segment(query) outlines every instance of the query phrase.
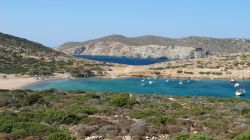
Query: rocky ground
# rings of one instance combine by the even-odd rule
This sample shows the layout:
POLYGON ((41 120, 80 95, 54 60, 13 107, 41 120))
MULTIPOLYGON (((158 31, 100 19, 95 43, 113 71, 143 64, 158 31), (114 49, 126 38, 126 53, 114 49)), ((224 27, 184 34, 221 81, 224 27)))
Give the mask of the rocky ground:
POLYGON ((150 58, 166 58, 178 60, 182 59, 197 58, 213 55, 223 54, 242 53, 250 51, 250 40, 233 38, 231 39, 220 39, 205 37, 197 37, 193 36, 184 38, 175 39, 163 37, 153 36, 127 37, 120 35, 112 35, 101 38, 82 42, 69 42, 64 44, 56 49, 67 54, 80 55, 97 55, 133 57, 150 58))
POLYGON ((33 140, 44 140, 42 139, 54 140, 61 138, 64 140, 82 139, 93 140, 112 139, 119 140, 140 140, 159 139, 166 140, 170 139, 177 140, 184 140, 188 139, 193 140, 210 140, 214 139, 223 140, 231 139, 242 140, 249 140, 250 136, 250 100, 216 98, 208 97, 178 97, 154 95, 137 95, 117 93, 85 93, 81 91, 62 92, 54 89, 54 90, 41 91, 17 90, 12 91, 4 90, 0 90, 0 139, 7 140, 16 139, 33 140))

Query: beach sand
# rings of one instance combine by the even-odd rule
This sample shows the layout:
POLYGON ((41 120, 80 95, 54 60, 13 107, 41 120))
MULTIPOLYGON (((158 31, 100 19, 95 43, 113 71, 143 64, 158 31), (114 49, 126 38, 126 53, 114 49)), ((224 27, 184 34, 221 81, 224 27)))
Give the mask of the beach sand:
POLYGON ((34 79, 36 78, 29 77, 25 78, 21 77, 11 77, 13 76, 9 77, 6 79, 1 78, 0 81, 0 89, 21 89, 23 86, 37 82, 41 81, 39 80, 34 79))
POLYGON ((65 79, 70 78, 70 75, 68 74, 61 74, 55 73, 55 76, 48 78, 40 79, 38 80, 34 77, 32 77, 27 75, 20 77, 17 76, 13 74, 8 74, 6 79, 5 77, 5 79, 1 77, 0 80, 0 89, 11 89, 9 90, 18 89, 22 89, 24 86, 38 82, 44 81, 47 80, 65 79))

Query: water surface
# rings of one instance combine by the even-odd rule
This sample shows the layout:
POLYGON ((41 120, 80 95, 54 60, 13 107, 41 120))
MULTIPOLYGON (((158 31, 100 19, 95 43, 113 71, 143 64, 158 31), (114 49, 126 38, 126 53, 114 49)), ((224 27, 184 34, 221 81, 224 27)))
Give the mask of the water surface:
MULTIPOLYGON (((150 80, 143 78, 136 78, 114 79, 87 78, 85 79, 61 80, 47 81, 33 84, 24 88, 27 88, 37 90, 42 90, 46 89, 57 88, 63 90, 81 90, 86 91, 109 92, 121 92, 141 94, 160 94, 167 95, 190 96, 212 96, 217 97, 236 98, 235 93, 236 89, 234 88, 234 84, 230 83, 230 81, 226 80, 191 80, 188 84, 187 79, 183 79, 183 85, 179 84, 180 79, 169 79, 169 82, 166 82, 166 79, 161 79, 159 78, 155 79, 151 78, 150 80), (149 84, 149 80, 153 82, 153 84, 149 84), (144 79, 144 82, 140 81, 144 79)), ((247 95, 239 98, 250 98, 250 81, 245 81, 244 84, 246 89, 247 95)))
POLYGON ((87 55, 74 55, 77 57, 84 58, 86 59, 99 61, 104 62, 109 62, 122 64, 131 65, 148 65, 160 62, 169 61, 169 59, 154 59, 146 58, 148 59, 140 58, 133 58, 121 57, 107 56, 103 56, 87 55))

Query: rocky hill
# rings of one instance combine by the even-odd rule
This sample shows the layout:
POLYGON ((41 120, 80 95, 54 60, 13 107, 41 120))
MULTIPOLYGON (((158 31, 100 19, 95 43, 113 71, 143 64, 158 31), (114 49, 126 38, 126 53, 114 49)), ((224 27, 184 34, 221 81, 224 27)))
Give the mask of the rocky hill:
MULTIPOLYGON (((50 74, 58 72, 59 73, 63 73, 67 72, 76 74, 77 73, 82 73, 81 71, 85 70, 86 67, 84 65, 87 60, 78 60, 65 54, 61 52, 56 51, 41 44, 34 42, 21 38, 6 34, 0 33, 0 73, 15 74, 32 74, 30 75, 37 74, 50 74)), ((95 61, 93 65, 87 65, 90 67, 95 66, 95 61)))
POLYGON ((93 40, 82 42, 73 42, 65 43, 56 49, 67 54, 76 55, 97 55, 120 56, 130 57, 153 58, 161 58, 178 59, 197 58, 206 56, 210 54, 233 53, 246 52, 250 52, 250 40, 240 39, 219 39, 204 37, 193 37, 195 36, 185 38, 175 39, 168 38, 155 36, 149 36, 133 37, 131 38, 119 35, 113 35, 93 40))

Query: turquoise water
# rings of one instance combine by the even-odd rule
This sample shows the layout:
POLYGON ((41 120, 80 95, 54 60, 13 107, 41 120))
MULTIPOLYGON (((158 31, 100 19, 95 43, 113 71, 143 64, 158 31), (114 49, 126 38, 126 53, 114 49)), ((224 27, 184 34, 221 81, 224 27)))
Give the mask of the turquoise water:
MULTIPOLYGON (((109 92, 122 92, 144 94, 160 94, 167 95, 190 96, 212 96, 217 97, 236 98, 234 84, 231 84, 229 80, 191 80, 188 84, 187 80, 183 80, 183 85, 180 85, 179 82, 181 80, 173 79, 169 79, 169 82, 166 82, 166 79, 150 79, 154 83, 150 85, 149 80, 145 79, 145 81, 141 83, 142 78, 137 78, 115 79, 107 79, 89 78, 84 79, 64 80, 58 80, 42 82, 30 85, 25 88, 37 90, 56 88, 63 90, 81 90, 86 91, 109 92)), ((247 94, 239 98, 250 98, 250 81, 245 81, 245 87, 247 94)))
POLYGON ((106 56, 102 56, 86 55, 74 55, 77 57, 84 58, 86 59, 99 61, 104 62, 109 62, 122 64, 133 65, 148 65, 161 62, 168 61, 170 60, 168 59, 154 59, 146 58, 148 59, 140 58, 132 58, 122 57, 106 56))

